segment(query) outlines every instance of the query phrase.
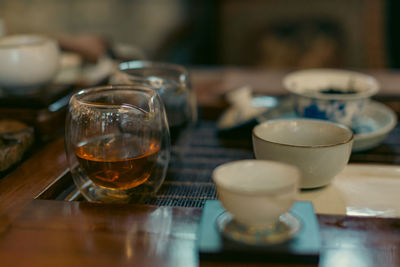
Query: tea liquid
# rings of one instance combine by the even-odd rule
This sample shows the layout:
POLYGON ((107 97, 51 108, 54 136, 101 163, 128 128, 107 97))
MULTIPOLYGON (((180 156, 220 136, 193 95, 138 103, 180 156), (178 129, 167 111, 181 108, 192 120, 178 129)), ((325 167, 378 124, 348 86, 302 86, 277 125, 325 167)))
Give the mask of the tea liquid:
POLYGON ((159 142, 152 140, 145 140, 129 134, 106 136, 90 140, 79 144, 75 152, 82 169, 86 174, 96 185, 111 189, 129 189, 138 186, 146 181, 150 176, 155 166, 160 147, 159 142))

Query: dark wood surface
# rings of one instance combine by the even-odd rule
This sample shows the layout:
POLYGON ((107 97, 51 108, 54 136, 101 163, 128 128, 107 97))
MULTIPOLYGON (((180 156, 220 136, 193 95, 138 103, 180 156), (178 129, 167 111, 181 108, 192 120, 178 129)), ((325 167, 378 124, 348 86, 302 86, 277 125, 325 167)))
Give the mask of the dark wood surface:
POLYGON ((197 209, 126 205, 108 205, 83 202, 72 202, 35 200, 16 218, 7 230, 7 234, 2 235, 0 243, 0 250, 1 266, 189 266, 197 266, 197 257, 195 247, 196 229, 201 210, 197 209))
POLYGON ((54 84, 44 88, 42 92, 35 95, 25 96, 14 96, 0 93, 0 119, 9 119, 11 118, 25 122, 35 128, 36 138, 41 141, 47 141, 57 136, 59 136, 64 124, 64 120, 69 99, 75 89, 73 85, 56 85, 54 84))
POLYGON ((54 183, 61 177, 62 177, 69 171, 64 150, 64 139, 60 137, 35 153, 14 170, 0 180, 0 211, 1 225, 6 221, 11 220, 28 204, 54 183))
MULTIPOLYGON (((0 266, 172 266, 232 266, 232 263, 199 263, 195 244, 197 227, 201 213, 201 208, 189 208, 130 205, 110 205, 82 202, 73 202, 50 200, 37 200, 40 196, 47 199, 57 187, 64 187, 68 185, 68 168, 64 152, 64 139, 59 137, 36 151, 16 168, 0 180, 0 266)), ((400 219, 391 219, 318 215, 323 244, 320 266, 400 266, 400 219)), ((212 71, 194 76, 200 104, 212 111, 224 105, 221 94, 241 77, 230 74, 217 75, 212 71)), ((400 75, 391 73, 382 80, 399 84, 400 75)), ((264 82, 271 84, 282 76, 264 76, 264 82)), ((399 101, 389 99, 389 105, 395 108, 399 106, 399 101)), ((251 72, 247 72, 248 81, 258 82, 251 72)), ((390 87, 389 94, 398 94, 393 91, 396 87, 390 87)), ((209 118, 215 117, 216 113, 211 111, 209 118)), ((239 72, 245 76, 246 72, 239 72)))
MULTIPOLYGON (((34 200, 13 221, 1 235, 0 244, 1 266, 178 266, 193 267, 199 265, 196 247, 196 233, 202 210, 198 208, 163 207, 138 205, 116 205, 81 202, 34 200)), ((320 232, 323 240, 320 266, 398 266, 400 262, 400 220, 396 219, 362 218, 358 217, 319 215, 320 232)), ((232 266, 232 263, 206 263, 201 262, 200 266, 232 266)), ((256 266, 262 264, 252 263, 256 266)))

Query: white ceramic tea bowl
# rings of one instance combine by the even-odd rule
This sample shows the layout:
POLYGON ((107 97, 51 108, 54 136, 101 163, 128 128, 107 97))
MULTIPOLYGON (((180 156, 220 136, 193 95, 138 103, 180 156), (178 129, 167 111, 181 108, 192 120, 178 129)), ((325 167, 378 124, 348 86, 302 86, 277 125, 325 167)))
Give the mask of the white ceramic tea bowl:
POLYGON ((328 120, 344 124, 350 127, 354 124, 361 114, 365 105, 369 100, 371 96, 375 95, 379 90, 379 85, 375 78, 369 75, 352 71, 332 69, 311 69, 307 70, 297 71, 286 75, 283 82, 284 87, 294 96, 294 108, 297 114, 301 117, 320 119, 328 120))
POLYGON ((283 162, 297 166, 302 171, 302 177, 300 185, 301 188, 315 188, 324 186, 330 183, 333 178, 341 171, 342 171, 348 162, 351 152, 353 140, 353 132, 346 126, 328 121, 308 119, 279 119, 267 121, 254 127, 252 134, 254 155, 257 159, 278 161, 283 162))
POLYGON ((294 203, 300 178, 300 172, 296 167, 282 163, 270 161, 251 159, 253 160, 245 160, 235 161, 221 165, 213 171, 212 178, 216 185, 219 200, 225 209, 232 214, 236 221, 244 225, 252 227, 263 227, 268 226, 278 221, 279 216, 287 212, 294 203))
POLYGON ((42 89, 41 87, 52 81, 55 77, 59 68, 59 48, 57 42, 49 37, 32 34, 24 35, 11 35, 0 38, 0 87, 9 93, 17 95, 32 94, 42 89))

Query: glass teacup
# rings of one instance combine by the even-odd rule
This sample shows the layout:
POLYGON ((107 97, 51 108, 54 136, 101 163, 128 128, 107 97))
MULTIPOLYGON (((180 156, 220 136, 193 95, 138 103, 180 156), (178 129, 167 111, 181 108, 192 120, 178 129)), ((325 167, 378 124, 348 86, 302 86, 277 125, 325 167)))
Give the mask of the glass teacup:
POLYGON ((129 202, 138 197, 145 197, 157 191, 160 187, 165 178, 170 155, 170 136, 164 107, 158 94, 149 87, 138 85, 105 86, 85 89, 73 95, 70 100, 66 124, 66 152, 73 180, 83 196, 90 201, 113 202, 129 202))
POLYGON ((176 144, 179 139, 181 144, 187 144, 190 133, 190 129, 197 123, 197 114, 196 97, 190 86, 190 79, 188 70, 184 67, 180 65, 159 62, 143 61, 131 61, 121 63, 110 79, 110 84, 144 84, 149 86, 156 90, 160 96, 165 106, 171 135, 172 144, 176 144))

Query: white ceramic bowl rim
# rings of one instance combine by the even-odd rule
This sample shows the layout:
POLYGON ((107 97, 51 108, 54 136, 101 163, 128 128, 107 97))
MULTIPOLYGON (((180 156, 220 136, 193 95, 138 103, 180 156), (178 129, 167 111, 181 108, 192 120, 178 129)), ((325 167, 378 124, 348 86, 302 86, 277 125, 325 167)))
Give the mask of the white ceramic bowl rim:
POLYGON ((354 139, 354 135, 353 131, 346 126, 342 124, 324 120, 312 119, 275 119, 273 120, 269 120, 262 123, 254 127, 252 131, 252 135, 256 138, 260 140, 265 142, 283 146, 291 147, 308 148, 324 148, 337 146, 346 144, 350 142, 354 139), (257 133, 259 128, 265 127, 265 125, 270 124, 282 122, 292 122, 294 121, 302 121, 308 123, 315 123, 328 125, 340 128, 348 132, 349 132, 349 138, 342 140, 344 141, 323 145, 300 145, 283 143, 266 140, 267 139, 263 138, 257 133))
POLYGON ((13 48, 30 47, 41 46, 47 42, 51 41, 52 39, 42 35, 32 34, 19 34, 17 35, 11 35, 0 38, 0 49, 8 49, 13 48))
POLYGON ((297 187, 300 179, 300 172, 298 168, 292 165, 286 163, 275 161, 265 160, 251 159, 246 160, 239 160, 226 163, 221 165, 214 169, 212 174, 212 178, 216 186, 239 195, 250 195, 254 196, 261 195, 278 195, 287 192, 293 188, 293 185, 297 187), (257 187, 253 188, 246 188, 238 183, 234 184, 227 182, 225 178, 221 178, 221 173, 228 171, 226 170, 235 166, 240 166, 243 168, 249 168, 249 164, 257 165, 265 170, 269 168, 278 168, 280 172, 286 172, 285 181, 281 180, 282 184, 271 187, 270 185, 266 186, 261 185, 257 187))
POLYGON ((332 69, 311 69, 296 71, 288 74, 284 77, 283 82, 284 87, 292 94, 308 98, 313 98, 323 100, 352 100, 368 98, 376 94, 379 90, 379 84, 375 78, 369 75, 353 71, 346 70, 332 69), (328 81, 334 77, 340 77, 348 79, 354 77, 355 80, 361 80, 368 85, 364 89, 352 94, 325 94, 320 92, 321 89, 325 89, 319 87, 307 88, 306 92, 303 88, 296 87, 296 82, 300 79, 316 77, 317 76, 321 77, 326 76, 328 81))

